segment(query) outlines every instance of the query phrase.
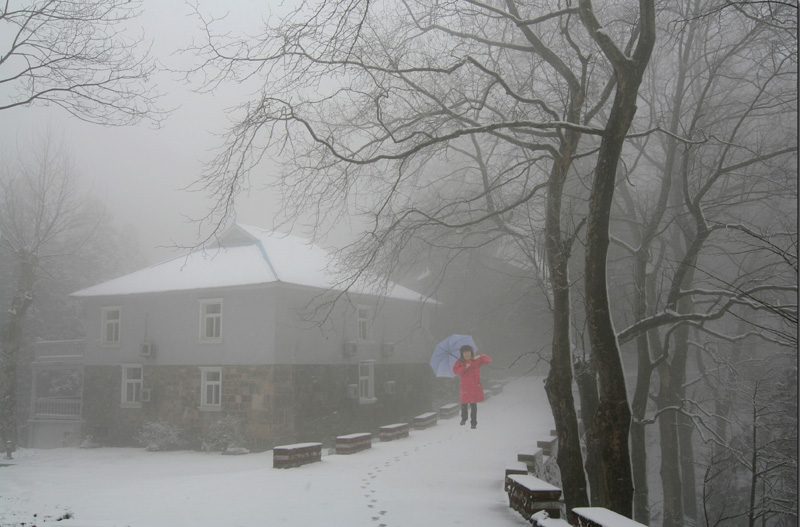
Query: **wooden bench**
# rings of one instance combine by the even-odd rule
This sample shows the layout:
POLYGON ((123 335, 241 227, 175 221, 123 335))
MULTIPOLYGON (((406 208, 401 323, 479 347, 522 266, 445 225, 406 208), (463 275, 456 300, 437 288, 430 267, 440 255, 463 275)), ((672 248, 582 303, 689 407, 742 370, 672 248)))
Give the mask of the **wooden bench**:
POLYGON ((513 474, 518 475, 524 475, 529 474, 528 469, 526 464, 518 462, 514 463, 506 464, 504 479, 504 491, 508 492, 508 482, 509 484, 508 476, 513 474))
POLYGON ((310 463, 321 461, 321 457, 322 443, 300 443, 296 444, 278 446, 273 449, 273 468, 288 468, 295 467, 310 463))
POLYGON ((452 403, 440 407, 439 412, 439 417, 442 419, 448 419, 459 415, 460 409, 460 404, 456 403, 452 403))
POLYGON ((628 518, 617 513, 601 507, 580 507, 572 509, 577 527, 645 527, 645 525, 628 518))
POLYGON ((335 448, 336 454, 342 454, 346 455, 362 451, 372 447, 372 433, 355 433, 353 434, 338 436, 336 439, 336 444, 335 448))
POLYGON ((543 453, 541 449, 537 449, 537 450, 530 454, 518 454, 517 459, 520 462, 524 463, 527 467, 528 473, 536 473, 544 464, 544 457, 543 453))
POLYGON ((557 487, 530 475, 510 474, 506 479, 506 487, 509 499, 509 506, 521 514, 527 521, 536 513, 543 510, 547 512, 550 518, 561 518, 561 504, 560 499, 562 491, 557 487))
POLYGON ((429 428, 436 425, 438 420, 438 416, 437 412, 428 412, 414 417, 413 421, 413 425, 415 430, 421 430, 429 428))
POLYGON ((381 442, 386 442, 398 439, 409 437, 409 423, 397 423, 395 424, 387 425, 379 427, 379 436, 381 442))
POLYGON ((555 436, 546 440, 541 440, 537 441, 537 447, 541 448, 544 456, 552 456, 557 450, 557 444, 558 440, 555 436))

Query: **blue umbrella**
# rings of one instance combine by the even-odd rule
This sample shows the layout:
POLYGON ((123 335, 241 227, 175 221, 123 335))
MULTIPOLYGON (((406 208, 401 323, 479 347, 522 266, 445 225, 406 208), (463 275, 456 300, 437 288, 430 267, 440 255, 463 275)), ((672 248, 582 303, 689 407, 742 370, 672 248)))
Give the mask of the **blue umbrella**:
POLYGON ((460 357, 460 348, 464 345, 470 345, 477 354, 477 348, 472 337, 468 335, 453 334, 438 344, 435 349, 431 359, 430 364, 434 372, 437 377, 454 377, 453 366, 460 357))

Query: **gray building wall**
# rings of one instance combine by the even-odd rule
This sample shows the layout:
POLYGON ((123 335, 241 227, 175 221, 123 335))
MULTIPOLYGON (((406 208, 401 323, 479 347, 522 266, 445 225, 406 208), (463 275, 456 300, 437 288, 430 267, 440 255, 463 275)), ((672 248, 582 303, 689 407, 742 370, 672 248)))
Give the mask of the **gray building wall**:
POLYGON ((200 447, 204 430, 229 414, 242 421, 250 449, 260 450, 298 441, 320 441, 332 444, 338 434, 374 431, 380 426, 406 420, 431 409, 432 372, 428 364, 432 350, 423 303, 389 299, 379 303, 377 297, 351 296, 351 302, 338 302, 319 325, 306 317, 309 307, 318 299, 319 290, 282 284, 264 286, 133 295, 85 299, 86 343, 83 416, 84 434, 108 445, 134 445, 136 432, 144 423, 162 420, 180 428, 189 447, 200 447), (152 400, 132 408, 121 405, 123 364, 143 366, 143 387, 152 391, 152 400), (205 299, 223 300, 222 337, 220 343, 200 341, 200 302, 205 299), (221 408, 214 410, 200 408, 201 369, 205 366, 222 368, 221 408), (103 345, 101 341, 103 306, 118 306, 122 310, 119 345, 103 345), (348 385, 358 385, 361 361, 373 361, 375 400, 366 402, 348 392, 348 385), (366 341, 357 340, 357 305, 373 306, 372 337, 366 341), (156 347, 154 357, 142 357, 139 347, 147 341, 156 347))

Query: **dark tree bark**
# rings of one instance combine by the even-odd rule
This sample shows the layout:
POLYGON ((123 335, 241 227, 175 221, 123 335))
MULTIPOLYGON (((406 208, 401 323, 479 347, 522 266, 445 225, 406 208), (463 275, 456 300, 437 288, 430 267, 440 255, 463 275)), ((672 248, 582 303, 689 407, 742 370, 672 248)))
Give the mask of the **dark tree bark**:
POLYGON ((561 208, 564 183, 572 158, 572 151, 578 140, 578 133, 567 132, 567 140, 561 147, 561 159, 554 163, 549 179, 548 186, 546 221, 546 250, 553 297, 553 334, 551 363, 545 387, 553 414, 558 438, 558 450, 557 459, 565 494, 565 504, 568 511, 589 505, 577 420, 572 389, 573 381, 570 336, 570 299, 568 265, 572 242, 562 234, 561 221, 561 208))
POLYGON ((582 0, 580 4, 580 14, 585 26, 613 65, 617 83, 617 90, 601 142, 589 202, 585 264, 586 314, 590 344, 595 355, 600 385, 600 402, 594 421, 600 443, 608 496, 608 508, 627 517, 632 517, 633 489, 629 443, 631 413, 619 348, 610 312, 607 287, 607 258, 609 242, 609 225, 618 164, 625 139, 635 113, 639 87, 655 43, 655 9, 652 1, 644 0, 639 2, 639 39, 632 58, 628 58, 611 42, 594 16, 590 0, 582 0))
POLYGON ((584 428, 583 435, 586 448, 586 458, 585 467, 591 491, 590 500, 592 506, 601 507, 607 500, 606 489, 600 455, 597 435, 594 429, 593 417, 596 413, 599 404, 596 372, 590 361, 578 357, 575 361, 575 372, 581 403, 581 415, 591 417, 587 419, 582 419, 584 428))

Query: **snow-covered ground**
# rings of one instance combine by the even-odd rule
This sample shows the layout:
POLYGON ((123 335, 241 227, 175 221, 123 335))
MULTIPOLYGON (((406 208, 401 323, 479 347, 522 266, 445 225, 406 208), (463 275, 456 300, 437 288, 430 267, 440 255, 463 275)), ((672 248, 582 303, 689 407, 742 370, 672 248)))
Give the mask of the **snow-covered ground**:
POLYGON ((376 441, 371 449, 350 455, 324 455, 321 462, 290 469, 272 469, 272 451, 235 457, 189 451, 153 453, 131 448, 20 450, 14 454, 13 465, 0 468, 0 526, 99 527, 121 526, 140 527, 228 527, 266 525, 375 527, 462 526, 529 526, 518 513, 510 509, 502 486, 505 467, 516 462, 517 454, 534 452, 537 440, 547 438, 553 425, 541 377, 528 377, 509 382, 502 393, 479 405, 477 430, 459 426, 459 418, 440 420, 435 427, 410 433, 410 437, 383 443, 376 441))

